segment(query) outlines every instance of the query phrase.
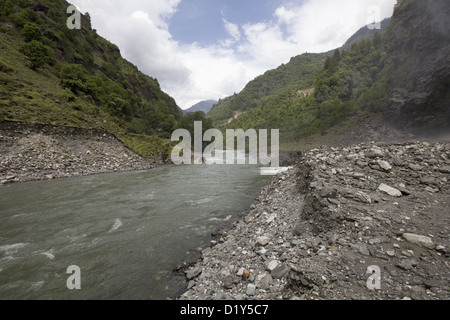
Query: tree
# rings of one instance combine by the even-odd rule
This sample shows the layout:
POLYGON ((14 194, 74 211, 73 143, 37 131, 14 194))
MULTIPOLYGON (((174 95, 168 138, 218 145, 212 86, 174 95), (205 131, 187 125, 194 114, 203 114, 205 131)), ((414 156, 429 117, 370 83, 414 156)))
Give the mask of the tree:
POLYGON ((30 68, 34 70, 47 64, 53 64, 54 60, 52 49, 42 44, 40 41, 32 40, 32 41, 20 47, 19 51, 26 56, 30 64, 30 68))
POLYGON ((336 71, 341 60, 341 54, 339 50, 337 48, 334 52, 333 56, 330 61, 330 68, 332 72, 336 71))
POLYGON ((34 40, 40 41, 42 38, 42 34, 39 28, 33 23, 26 23, 23 28, 22 30, 22 34, 25 38, 26 43, 27 42, 30 42, 34 40))
POLYGON ((0 16, 9 16, 12 12, 12 5, 10 1, 8 0, 0 0, 0 16))
POLYGON ((378 49, 381 47, 382 43, 382 37, 380 33, 378 32, 376 32, 373 38, 372 43, 375 48, 378 49))
POLYGON ((65 88, 69 88, 72 92, 76 93, 80 91, 85 92, 85 87, 84 83, 86 79, 88 73, 86 69, 82 65, 76 64, 63 64, 60 69, 59 77, 61 80, 61 85, 65 88))

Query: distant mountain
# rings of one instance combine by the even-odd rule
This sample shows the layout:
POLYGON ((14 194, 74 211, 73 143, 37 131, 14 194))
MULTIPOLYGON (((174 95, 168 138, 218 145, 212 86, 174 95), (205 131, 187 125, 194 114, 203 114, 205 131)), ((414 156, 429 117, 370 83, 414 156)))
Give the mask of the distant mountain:
POLYGON ((218 101, 216 100, 206 100, 198 103, 186 110, 183 110, 183 114, 185 115, 189 113, 193 113, 199 111, 201 111, 205 113, 206 114, 211 110, 214 105, 218 103, 218 101))
POLYGON ((365 26, 361 28, 352 36, 348 39, 344 45, 345 46, 350 45, 363 39, 367 39, 373 36, 375 33, 380 32, 384 33, 386 30, 390 22, 391 18, 385 18, 380 24, 380 29, 375 28, 371 29, 367 26, 365 26))

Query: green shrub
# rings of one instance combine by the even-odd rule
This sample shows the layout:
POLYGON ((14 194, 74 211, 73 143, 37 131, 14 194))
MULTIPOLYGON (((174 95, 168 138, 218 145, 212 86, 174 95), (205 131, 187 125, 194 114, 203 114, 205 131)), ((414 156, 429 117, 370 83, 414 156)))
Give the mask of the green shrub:
POLYGON ((32 41, 20 47, 19 51, 26 56, 29 62, 29 67, 34 70, 48 64, 52 65, 54 62, 54 58, 53 51, 48 47, 42 44, 40 41, 32 40, 32 41))
POLYGON ((9 16, 12 12, 12 3, 8 0, 0 0, 0 16, 9 16))
POLYGON ((42 39, 42 34, 39 28, 33 23, 26 23, 23 28, 22 30, 22 34, 25 38, 25 39, 26 42, 30 42, 34 40, 41 41, 42 39))
POLYGON ((26 19, 24 19, 21 15, 15 14, 11 14, 9 17, 16 27, 22 27, 27 23, 26 19))
POLYGON ((83 92, 86 90, 84 82, 86 77, 88 73, 86 69, 82 65, 76 64, 63 64, 60 69, 59 77, 61 80, 61 84, 63 88, 67 88, 71 90, 71 91, 75 93, 79 92, 83 92))

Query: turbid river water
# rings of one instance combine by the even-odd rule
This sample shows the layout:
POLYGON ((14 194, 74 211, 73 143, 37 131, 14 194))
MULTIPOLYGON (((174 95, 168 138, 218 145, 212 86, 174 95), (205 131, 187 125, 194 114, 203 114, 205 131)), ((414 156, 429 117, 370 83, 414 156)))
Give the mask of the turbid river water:
POLYGON ((172 274, 172 268, 184 260, 189 250, 209 245, 211 231, 236 218, 237 214, 247 209, 258 195, 260 190, 268 178, 260 175, 258 166, 242 165, 191 165, 187 166, 165 166, 150 170, 17 184, 0 187, 0 299, 164 299, 177 293, 179 281, 172 274), (81 289, 68 290, 67 281, 72 275, 67 273, 67 268, 73 264, 79 267, 81 289))

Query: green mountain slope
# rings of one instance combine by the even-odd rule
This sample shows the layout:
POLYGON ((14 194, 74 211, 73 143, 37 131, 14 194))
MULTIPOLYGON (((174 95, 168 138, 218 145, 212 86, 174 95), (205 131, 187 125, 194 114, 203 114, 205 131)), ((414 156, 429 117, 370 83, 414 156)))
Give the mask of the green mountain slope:
MULTIPOLYGON (((382 22, 382 29, 375 31, 365 28, 360 29, 341 49, 320 54, 312 54, 308 53, 292 58, 290 62, 274 70, 269 71, 249 83, 240 93, 222 100, 207 114, 215 121, 215 125, 223 129, 228 128, 241 128, 245 130, 251 128, 276 128, 281 130, 281 139, 285 142, 294 140, 318 133, 345 119, 356 111, 354 99, 366 100, 370 98, 368 90, 378 81, 377 85, 383 87, 385 79, 377 79, 378 74, 385 64, 385 50, 382 39, 382 35, 388 25, 389 19, 382 22)), ((384 87, 378 94, 384 98, 386 95, 384 87)))
POLYGON ((450 7, 445 0, 428 1, 414 0, 400 0, 396 6, 392 19, 383 21, 381 30, 360 29, 344 46, 334 51, 320 55, 302 55, 293 59, 300 63, 295 66, 291 62, 267 73, 250 82, 242 92, 221 101, 209 114, 220 128, 267 128, 280 129, 282 144, 330 134, 338 135, 360 125, 361 120, 384 118, 384 122, 409 130, 448 130, 450 122, 450 70, 450 28, 447 22, 450 17, 450 7), (300 71, 306 69, 311 72, 304 74, 300 71))
POLYGON ((89 128, 103 129, 115 135, 129 146, 145 156, 160 152, 182 115, 173 98, 161 91, 158 81, 140 72, 134 65, 122 58, 118 47, 101 37, 92 29, 89 14, 81 15, 81 30, 70 30, 67 26, 68 15, 66 11, 70 4, 63 0, 0 0, 0 120, 7 120, 89 128))
POLYGON ((268 71, 247 84, 247 85, 239 94, 220 100, 218 104, 208 113, 208 117, 212 118, 217 126, 257 128, 279 124, 284 124, 289 127, 288 122, 292 114, 296 112, 298 91, 308 89, 313 87, 315 78, 320 71, 325 59, 330 53, 318 54, 305 53, 305 54, 292 58, 289 63, 282 65, 276 69, 268 71), (233 117, 238 118, 228 123, 233 117))

